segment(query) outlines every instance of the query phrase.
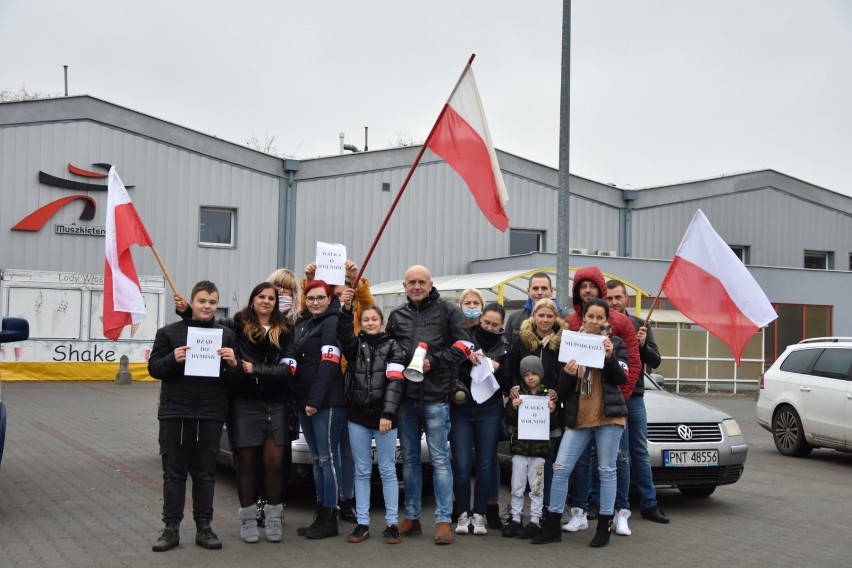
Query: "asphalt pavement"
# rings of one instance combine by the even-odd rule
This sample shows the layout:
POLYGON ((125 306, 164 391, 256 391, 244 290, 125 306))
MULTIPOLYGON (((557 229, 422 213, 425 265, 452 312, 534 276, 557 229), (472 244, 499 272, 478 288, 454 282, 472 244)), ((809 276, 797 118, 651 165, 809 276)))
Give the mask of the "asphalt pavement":
MULTIPOLYGON (((37 567, 68 567, 249 566, 432 566, 445 564, 457 566, 553 566, 605 564, 616 566, 811 566, 852 567, 852 541, 850 531, 852 455, 818 449, 807 459, 785 458, 776 452, 770 435, 756 424, 753 396, 695 396, 732 414, 743 428, 750 449, 745 473, 738 483, 720 488, 707 499, 687 499, 674 489, 659 489, 659 502, 673 522, 664 526, 640 519, 636 506, 630 522, 632 536, 613 535, 608 548, 590 549, 592 530, 564 535, 561 543, 533 547, 528 541, 504 538, 495 530, 484 536, 458 536, 451 547, 432 544, 433 500, 424 498, 424 535, 404 538, 400 545, 386 545, 380 537, 383 524, 380 496, 374 495, 372 538, 360 544, 347 544, 344 537, 354 526, 341 521, 341 536, 314 542, 295 535, 295 528, 310 521, 313 508, 311 487, 297 487, 289 493, 282 544, 240 542, 234 476, 226 467, 217 473, 214 528, 225 544, 220 552, 196 547, 190 511, 183 525, 181 547, 162 554, 150 549, 161 528, 161 464, 158 456, 156 406, 158 383, 144 383, 122 386, 106 383, 5 383, 2 394, 10 415, 5 452, 0 470, 0 568, 37 567)), ((508 488, 504 486, 500 505, 508 502, 508 488)))

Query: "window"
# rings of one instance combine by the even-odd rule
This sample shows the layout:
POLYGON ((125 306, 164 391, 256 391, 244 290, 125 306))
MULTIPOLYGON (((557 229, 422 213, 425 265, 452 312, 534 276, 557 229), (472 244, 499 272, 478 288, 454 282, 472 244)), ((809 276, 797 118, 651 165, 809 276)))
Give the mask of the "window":
POLYGON ((510 229, 510 246, 509 255, 525 254, 531 252, 538 252, 543 250, 544 244, 544 232, 527 230, 510 229))
POLYGON ((830 378, 839 379, 848 379, 852 362, 852 350, 848 349, 835 349, 825 349, 814 365, 813 370, 814 375, 830 378))
POLYGON ((809 269, 813 269, 824 270, 833 269, 833 259, 831 253, 823 251, 806 251, 804 253, 804 268, 809 269))
POLYGON ((236 211, 232 209, 204 207, 201 207, 199 221, 199 245, 203 246, 226 247, 235 247, 235 223, 236 211))
POLYGON ((780 367, 782 371, 802 374, 808 372, 814 360, 823 350, 818 349, 803 349, 795 351, 791 351, 780 367))
POLYGON ((729 245, 730 248, 741 261, 744 264, 750 264, 750 247, 743 245, 729 245))

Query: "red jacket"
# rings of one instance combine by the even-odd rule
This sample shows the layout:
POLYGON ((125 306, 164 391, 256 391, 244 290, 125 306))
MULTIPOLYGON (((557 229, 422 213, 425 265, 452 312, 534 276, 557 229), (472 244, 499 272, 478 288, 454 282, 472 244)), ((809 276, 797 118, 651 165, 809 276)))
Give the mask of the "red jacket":
MULTIPOLYGON (((628 351, 628 381, 620 387, 626 403, 630 399, 637 381, 641 376, 642 365, 638 342, 635 329, 628 316, 614 311, 610 311, 609 322, 611 326, 611 335, 619 337, 624 341, 628 351)), ((578 269, 575 273, 573 281, 572 299, 575 312, 568 315, 565 319, 571 331, 579 331, 582 321, 582 301, 579 294, 579 286, 584 281, 591 281, 596 285, 599 291, 599 297, 605 300, 607 295, 606 282, 600 270, 595 266, 578 269)))

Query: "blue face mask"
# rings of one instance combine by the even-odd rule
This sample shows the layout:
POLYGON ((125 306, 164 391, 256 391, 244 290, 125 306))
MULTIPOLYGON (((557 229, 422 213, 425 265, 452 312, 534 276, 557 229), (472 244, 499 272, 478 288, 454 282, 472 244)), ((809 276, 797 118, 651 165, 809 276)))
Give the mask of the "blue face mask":
POLYGON ((469 320, 474 320, 480 317, 482 313, 481 308, 463 308, 463 313, 465 317, 469 320))

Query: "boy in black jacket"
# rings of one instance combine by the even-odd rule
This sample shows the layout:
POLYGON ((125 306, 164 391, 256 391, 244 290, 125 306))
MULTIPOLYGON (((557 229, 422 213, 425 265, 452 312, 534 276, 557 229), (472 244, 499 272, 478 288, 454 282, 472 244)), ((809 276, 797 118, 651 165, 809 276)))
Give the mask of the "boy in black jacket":
POLYGON ((192 476, 193 517, 197 525, 196 544, 208 549, 219 549, 223 546, 209 524, 212 518, 216 460, 222 428, 227 416, 228 402, 226 380, 239 377, 240 369, 234 349, 236 338, 232 330, 213 323, 219 296, 216 286, 210 281, 202 281, 193 286, 190 303, 192 318, 170 324, 158 330, 148 364, 149 375, 162 381, 158 408, 160 453, 163 465, 163 519, 165 527, 153 547, 153 551, 166 551, 179 545, 179 526, 183 517, 187 474, 192 476), (193 376, 184 374, 188 349, 187 336, 189 327, 222 329, 222 346, 217 352, 220 359, 219 377, 193 376))

